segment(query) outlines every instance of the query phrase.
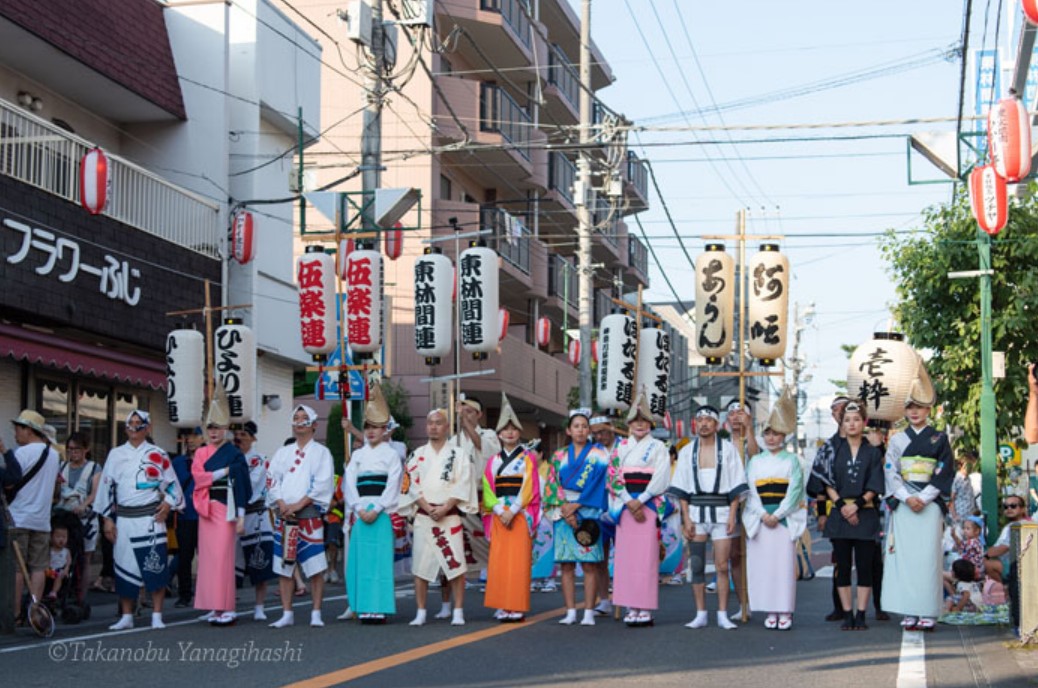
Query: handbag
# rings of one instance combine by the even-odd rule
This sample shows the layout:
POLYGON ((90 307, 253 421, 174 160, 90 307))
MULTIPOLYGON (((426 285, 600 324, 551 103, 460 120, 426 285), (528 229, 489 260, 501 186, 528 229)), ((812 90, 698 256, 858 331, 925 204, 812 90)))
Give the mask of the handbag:
POLYGON ((584 547, 591 547, 597 544, 601 535, 601 529, 597 520, 593 519, 581 519, 574 531, 574 536, 577 543, 584 547))

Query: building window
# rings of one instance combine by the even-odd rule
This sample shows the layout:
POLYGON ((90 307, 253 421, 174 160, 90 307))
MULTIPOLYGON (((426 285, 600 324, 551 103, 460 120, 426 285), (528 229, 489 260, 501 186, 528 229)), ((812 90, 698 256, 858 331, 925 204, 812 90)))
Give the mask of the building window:
POLYGON ((122 426, 129 413, 135 409, 148 410, 148 398, 129 390, 110 387, 98 380, 82 381, 77 379, 37 376, 35 380, 35 406, 48 423, 55 427, 59 444, 63 444, 70 433, 77 430, 85 433, 90 440, 91 457, 95 460, 103 460, 111 449, 122 441, 122 426))
POLYGON ((452 181, 446 176, 441 174, 440 177, 439 200, 450 201, 453 199, 453 188, 452 181))

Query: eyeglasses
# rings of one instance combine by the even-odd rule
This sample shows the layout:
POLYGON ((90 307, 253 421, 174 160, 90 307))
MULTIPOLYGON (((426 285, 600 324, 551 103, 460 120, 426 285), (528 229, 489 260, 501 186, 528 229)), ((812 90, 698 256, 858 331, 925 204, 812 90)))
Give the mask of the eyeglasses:
POLYGON ((126 424, 125 429, 129 432, 136 432, 144 430, 148 427, 146 424, 136 425, 126 424))
POLYGON ((1004 504, 1003 507, 1004 510, 1013 509, 1018 509, 1023 508, 1023 504, 1014 503, 1012 504, 1004 504))

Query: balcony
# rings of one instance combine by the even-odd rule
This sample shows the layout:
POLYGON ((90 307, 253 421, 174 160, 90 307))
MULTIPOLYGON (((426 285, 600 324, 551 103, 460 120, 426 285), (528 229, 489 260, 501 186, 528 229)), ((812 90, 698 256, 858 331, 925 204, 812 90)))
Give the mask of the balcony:
POLYGON ((627 155, 627 160, 624 167, 625 191, 629 201, 628 213, 635 213, 644 210, 648 207, 649 196, 648 189, 648 171, 646 162, 638 157, 635 152, 628 150, 627 155))
MULTIPOLYGON (((123 158, 107 153, 112 191, 103 214, 124 224, 212 258, 218 258, 223 235, 219 219, 219 206, 174 185, 123 158)), ((79 186, 79 163, 84 154, 93 148, 92 144, 10 103, 0 100, 0 173, 76 204, 80 203, 79 186)))
POLYGON ((629 276, 640 282, 647 287, 648 283, 648 249, 638 238, 628 235, 628 265, 631 269, 625 273, 625 280, 629 276))
POLYGON ((577 312, 579 301, 579 288, 578 273, 574 264, 560 255, 553 254, 548 257, 548 292, 549 300, 547 305, 561 311, 565 308, 570 309, 573 315, 577 312))
POLYGON ((534 76, 534 32, 528 16, 530 12, 528 0, 465 0, 457 2, 436 3, 437 24, 447 32, 455 23, 466 32, 468 38, 463 37, 457 43, 457 52, 464 58, 465 62, 478 68, 487 68, 491 65, 508 71, 510 75, 520 81, 531 80, 534 76))
POLYGON ((548 51, 548 68, 547 77, 548 87, 544 90, 547 97, 546 107, 549 115, 548 119, 557 121, 563 124, 576 124, 579 120, 580 86, 578 73, 573 68, 570 61, 558 45, 553 45, 548 51))
POLYGON ((483 230, 489 230, 493 233, 487 238, 488 245, 496 250, 503 260, 526 275, 531 275, 530 256, 530 243, 532 239, 531 232, 519 218, 497 207, 483 207, 480 212, 480 225, 483 230))
POLYGON ((481 0, 481 10, 499 13, 522 44, 528 49, 532 49, 531 38, 531 24, 527 16, 530 11, 528 2, 521 0, 481 0))
POLYGON ((530 137, 533 127, 532 117, 504 90, 495 84, 484 83, 480 84, 480 131, 498 133, 520 153, 526 160, 530 161, 530 137))

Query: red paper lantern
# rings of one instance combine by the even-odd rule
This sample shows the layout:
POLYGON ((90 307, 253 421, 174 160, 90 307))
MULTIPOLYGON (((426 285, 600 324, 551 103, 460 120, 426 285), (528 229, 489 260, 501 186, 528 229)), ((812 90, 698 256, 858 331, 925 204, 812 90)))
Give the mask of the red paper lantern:
POLYGON ((395 229, 384 232, 384 251, 387 257, 391 260, 396 260, 401 256, 403 248, 403 231, 398 228, 402 226, 398 222, 395 229))
POLYGON ((1025 17, 1030 24, 1038 26, 1038 0, 1022 0, 1022 9, 1025 17))
POLYGON ((669 411, 665 411, 663 418, 663 425, 666 430, 670 431, 673 427, 673 422, 669 411))
POLYGON ((542 317, 538 319, 536 329, 536 341, 538 346, 542 348, 546 348, 550 342, 551 332, 551 321, 546 317, 542 317))
POLYGON ((676 422, 676 431, 675 436, 680 439, 685 436, 685 421, 682 419, 678 419, 676 422))
POLYGON ((351 351, 357 354, 372 354, 382 347, 383 316, 382 305, 383 280, 382 257, 377 250, 354 250, 346 259, 346 338, 351 351))
POLYGON ((1015 97, 1009 97, 999 100, 988 112, 988 142, 994 168, 1007 182, 1016 182, 1026 177, 1030 170, 1031 160, 1031 130, 1030 117, 1023 103, 1015 97))
POLYGON ((499 320, 500 326, 499 341, 504 340, 507 335, 510 321, 510 314, 508 310, 504 308, 499 308, 499 320))
POLYGON ((303 348, 317 360, 322 361, 335 349, 338 343, 336 334, 337 324, 336 301, 336 289, 333 258, 324 252, 321 246, 307 246, 305 254, 298 259, 297 278, 299 294, 300 324, 303 348))
POLYGON ((998 175, 992 164, 974 168, 970 175, 969 182, 970 203, 973 214, 982 230, 993 236, 998 234, 1005 226, 1008 220, 1007 191, 1006 180, 998 175))
POLYGON ((103 212, 108 203, 110 195, 110 170, 107 157, 100 148, 95 148, 85 153, 80 162, 80 203, 91 215, 97 215, 103 212))
POLYGON ((252 261, 255 256, 255 245, 254 220, 251 212, 240 210, 235 213, 233 222, 231 243, 232 255, 235 260, 244 266, 252 261))
POLYGON ((599 360, 598 355, 598 339, 592 339, 591 344, 591 356, 594 363, 597 364, 599 360))
POLYGON ((567 353, 569 362, 574 366, 579 366, 581 355, 581 345, 579 339, 571 339, 568 346, 568 351, 567 353))

